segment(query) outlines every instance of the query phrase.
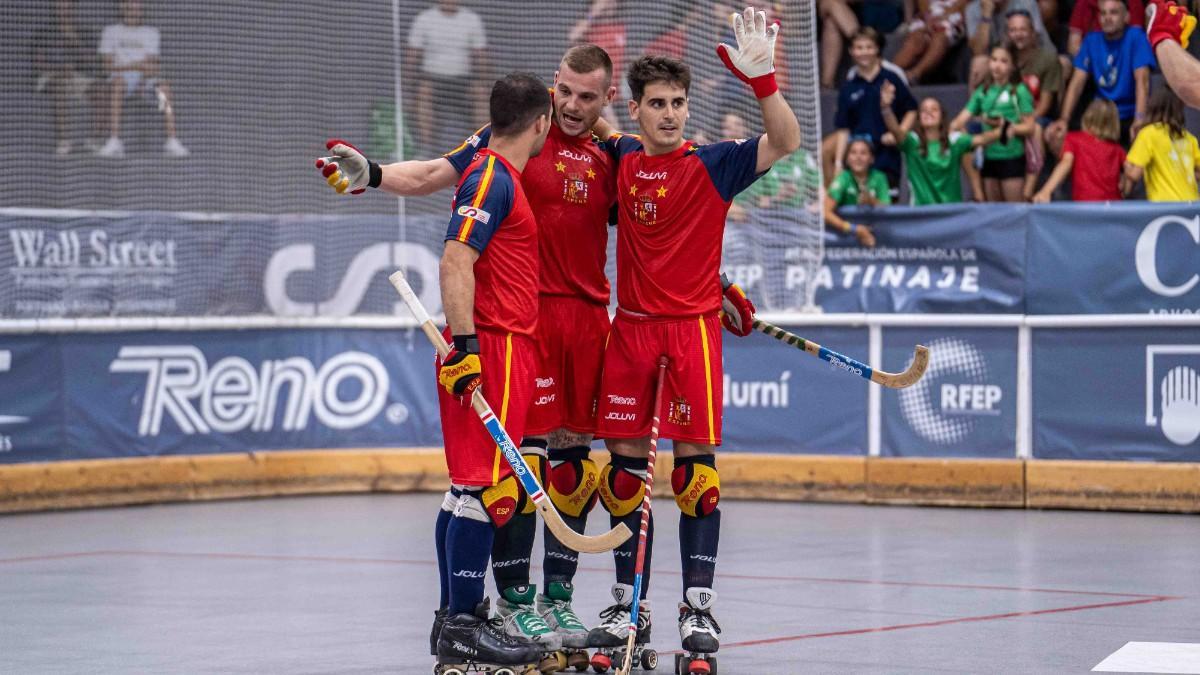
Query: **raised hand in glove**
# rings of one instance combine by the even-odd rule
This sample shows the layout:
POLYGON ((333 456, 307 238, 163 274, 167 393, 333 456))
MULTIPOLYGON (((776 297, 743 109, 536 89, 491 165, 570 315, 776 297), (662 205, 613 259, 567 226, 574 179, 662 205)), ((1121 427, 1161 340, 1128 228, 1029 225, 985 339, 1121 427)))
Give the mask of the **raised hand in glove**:
POLYGON ((1185 8, 1173 1, 1153 0, 1146 7, 1146 32, 1152 47, 1156 47, 1161 41, 1169 39, 1178 43, 1184 48, 1188 47, 1190 36, 1197 24, 1197 19, 1189 14, 1185 8))
POLYGON ((740 337, 747 336, 753 329, 754 314, 756 309, 753 303, 739 286, 728 279, 726 275, 722 274, 721 278, 723 290, 722 311, 722 323, 727 330, 740 337))
POLYGON ((774 56, 775 43, 779 28, 779 23, 772 23, 768 28, 765 12, 760 11, 756 12, 753 7, 747 7, 742 14, 732 14, 731 19, 736 39, 738 44, 736 48, 724 43, 718 44, 717 53, 727 68, 741 80, 751 85, 758 99, 766 98, 779 90, 775 79, 774 56))
POLYGON ((315 165, 321 172, 330 186, 339 194, 361 194, 367 187, 378 188, 382 179, 382 171, 379 165, 368 160, 362 152, 352 145, 340 139, 331 139, 326 142, 326 147, 333 155, 317 158, 315 165))
POLYGON ((479 356, 479 342, 476 334, 453 336, 453 347, 443 360, 438 372, 438 382, 448 393, 462 398, 464 403, 470 401, 475 389, 481 385, 481 362, 479 356))

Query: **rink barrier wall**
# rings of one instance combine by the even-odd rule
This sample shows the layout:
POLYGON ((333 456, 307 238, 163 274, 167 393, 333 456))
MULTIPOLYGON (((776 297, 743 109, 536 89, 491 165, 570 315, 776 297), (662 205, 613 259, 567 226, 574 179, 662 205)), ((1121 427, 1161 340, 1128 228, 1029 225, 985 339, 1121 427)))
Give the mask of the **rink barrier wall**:
MULTIPOLYGON (((730 453, 722 453, 719 460, 723 498, 807 502, 1023 508, 1050 508, 1188 513, 1200 513, 1200 463, 1149 463, 1055 460, 890 458, 730 453)), ((246 498, 326 494, 440 492, 448 486, 441 449, 408 449, 396 450, 317 450, 88 460, 0 465, 0 513, 246 498)), ((662 453, 655 465, 659 476, 669 476, 674 461, 670 453, 662 453)), ((670 481, 662 480, 656 487, 656 496, 670 499, 670 481)), ((607 463, 607 452, 595 451, 598 464, 607 463)))

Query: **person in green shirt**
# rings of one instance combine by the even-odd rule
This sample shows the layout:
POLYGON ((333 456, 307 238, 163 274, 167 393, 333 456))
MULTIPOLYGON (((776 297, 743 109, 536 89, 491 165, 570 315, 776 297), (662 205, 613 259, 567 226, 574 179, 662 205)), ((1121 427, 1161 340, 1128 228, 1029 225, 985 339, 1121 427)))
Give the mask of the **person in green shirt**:
POLYGON ((985 194, 988 201, 1025 202, 1024 191, 1026 167, 1024 138, 1034 133, 1035 119, 1032 95, 1021 79, 1014 60, 1014 48, 1009 45, 998 45, 990 51, 989 70, 990 78, 975 90, 964 109, 951 124, 951 131, 964 131, 967 123, 973 118, 983 122, 985 131, 1000 129, 1000 137, 985 148, 982 174, 985 194))
MULTIPOLYGON (((940 102, 930 96, 919 103, 917 130, 905 129, 889 108, 894 89, 885 84, 881 92, 881 110, 889 132, 899 140, 898 146, 905 159, 913 206, 963 202, 960 170, 963 158, 975 148, 1000 140, 1000 129, 995 129, 979 135, 961 134, 949 135, 947 117, 940 102)), ((983 192, 982 185, 973 185, 977 199, 982 199, 983 192)))
POLYGON ((825 220, 843 233, 852 235, 864 246, 871 247, 875 246, 875 237, 869 227, 847 221, 838 214, 836 209, 841 206, 864 205, 886 205, 891 203, 890 190, 886 175, 882 171, 872 168, 874 161, 874 153, 870 142, 863 138, 854 138, 847 148, 843 164, 847 168, 835 177, 829 186, 825 199, 825 220))

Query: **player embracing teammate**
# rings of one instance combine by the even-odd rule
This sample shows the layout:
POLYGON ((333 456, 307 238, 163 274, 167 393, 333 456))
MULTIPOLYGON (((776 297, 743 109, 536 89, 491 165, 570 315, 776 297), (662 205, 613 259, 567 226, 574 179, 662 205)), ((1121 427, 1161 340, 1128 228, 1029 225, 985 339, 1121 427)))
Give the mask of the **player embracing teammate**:
MULTIPOLYGON (((684 139, 691 76, 688 67, 676 59, 652 55, 632 62, 627 77, 632 94, 628 112, 640 127, 641 137, 614 135, 611 142, 618 161, 617 310, 606 352, 598 414, 598 436, 604 438, 613 460, 604 472, 601 495, 614 520, 625 519, 633 530, 645 487, 656 367, 660 355, 670 358, 664 383, 661 437, 675 440, 672 488, 681 511, 679 533, 683 575, 683 601, 679 606, 678 621, 683 650, 678 672, 710 673, 709 656, 718 650, 720 629, 712 614, 717 597, 713 584, 720 532, 719 475, 714 452, 721 439, 722 404, 721 309, 726 298, 725 326, 738 335, 748 334, 753 308, 737 286, 723 287, 720 272, 722 238, 730 202, 776 162, 800 147, 799 121, 778 90, 774 76, 774 51, 778 25, 767 26, 765 14, 749 8, 732 18, 738 46, 719 45, 718 52, 728 69, 752 87, 760 105, 765 135, 698 146, 684 139)), ((609 645, 623 643, 631 609, 634 565, 631 540, 616 551, 617 601, 593 636, 610 633, 609 645)), ((639 606, 639 641, 644 644, 650 628, 648 607, 639 606)))

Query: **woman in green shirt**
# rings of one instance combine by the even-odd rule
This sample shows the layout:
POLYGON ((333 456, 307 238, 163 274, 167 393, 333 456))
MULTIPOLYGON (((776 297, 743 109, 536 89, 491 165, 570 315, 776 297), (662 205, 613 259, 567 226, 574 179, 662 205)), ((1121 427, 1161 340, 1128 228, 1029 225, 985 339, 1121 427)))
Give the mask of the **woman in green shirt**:
MULTIPOLYGON (((898 146, 905 158, 913 206, 963 202, 960 165, 963 157, 977 147, 999 140, 1001 130, 995 129, 980 135, 957 134, 951 139, 945 113, 940 102, 930 96, 919 103, 917 130, 904 129, 889 107, 895 91, 889 82, 881 89, 881 111, 889 132, 900 141, 898 146)), ((976 200, 983 198, 982 190, 977 190, 976 200)))
POLYGON ((854 235, 863 246, 872 247, 876 244, 874 235, 866 225, 850 223, 837 214, 836 207, 858 205, 886 205, 891 203, 890 190, 886 175, 873 167, 874 161, 873 149, 870 142, 864 138, 854 138, 848 145, 843 165, 848 167, 835 177, 829 186, 825 199, 825 220, 846 234, 854 235))
POLYGON ((1024 138, 1032 134, 1035 126, 1033 100, 1030 91, 1022 82, 1013 57, 1014 51, 1010 45, 997 45, 990 53, 989 67, 990 79, 976 89, 964 109, 951 124, 951 131, 964 131, 968 121, 974 118, 983 122, 985 131, 1000 129, 999 139, 985 147, 983 168, 984 190, 988 201, 1025 202, 1024 189, 1026 168, 1024 138))

